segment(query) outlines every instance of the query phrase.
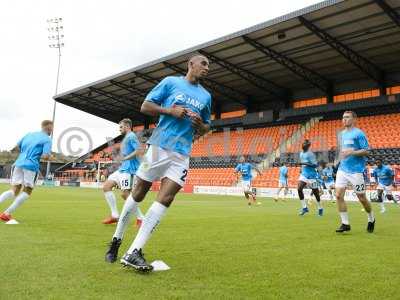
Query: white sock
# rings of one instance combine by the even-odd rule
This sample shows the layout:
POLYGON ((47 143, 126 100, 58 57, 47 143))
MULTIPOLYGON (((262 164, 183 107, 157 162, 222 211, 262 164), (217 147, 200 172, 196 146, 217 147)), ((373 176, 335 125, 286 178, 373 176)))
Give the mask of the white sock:
POLYGON ((368 222, 374 222, 375 218, 374 217, 373 211, 369 212, 371 213, 367 213, 368 217, 368 222))
POLYGON ((167 209, 167 207, 156 201, 151 205, 151 206, 146 214, 138 233, 134 241, 128 251, 129 255, 136 249, 142 249, 150 237, 151 234, 160 221, 162 217, 165 213, 167 209))
POLYGON ((381 210, 385 210, 385 206, 383 200, 380 204, 381 210))
POLYGON ((305 200, 300 200, 302 207, 303 208, 307 208, 307 206, 305 200))
POLYGON ((137 206, 136 211, 136 215, 137 219, 143 220, 145 216, 144 215, 139 207, 140 206, 137 206))
POLYGON ((316 201, 318 209, 322 209, 322 205, 321 202, 316 201))
POLYGON ((340 215, 342 224, 344 224, 349 225, 349 221, 348 212, 340 212, 340 215))
POLYGON ((138 204, 133 198, 131 194, 130 194, 126 200, 123 207, 121 214, 121 215, 117 224, 116 230, 113 236, 119 239, 122 239, 125 231, 131 219, 132 213, 137 211, 138 204))
POLYGON ((5 210, 6 215, 7 214, 11 214, 12 213, 21 205, 29 198, 29 194, 28 194, 25 192, 21 192, 15 199, 11 206, 5 210))
POLYGON ((115 196, 113 192, 112 191, 104 192, 105 198, 110 208, 111 212, 111 216, 114 218, 118 218, 119 216, 118 210, 117 207, 117 201, 115 196))
POLYGON ((333 201, 334 199, 332 192, 329 192, 330 201, 333 201))
POLYGON ((14 192, 13 190, 9 190, 4 192, 0 195, 0 203, 4 202, 6 200, 15 196, 14 192))

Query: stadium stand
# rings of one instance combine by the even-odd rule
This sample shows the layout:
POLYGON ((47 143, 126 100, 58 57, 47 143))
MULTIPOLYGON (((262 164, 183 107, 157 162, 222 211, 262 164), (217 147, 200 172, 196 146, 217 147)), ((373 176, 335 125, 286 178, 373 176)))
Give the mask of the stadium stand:
MULTIPOLYGON (((115 123, 127 116, 133 120, 136 130, 154 127, 157 119, 140 115, 140 107, 146 93, 166 76, 180 76, 185 74, 187 57, 200 52, 211 60, 210 76, 202 81, 203 86, 212 93, 214 100, 212 111, 212 132, 194 143, 187 184, 194 185, 234 185, 236 181, 232 171, 240 155, 245 155, 246 159, 256 164, 266 162, 271 154, 271 162, 254 181, 254 186, 277 186, 277 166, 283 161, 291 164, 289 184, 294 187, 300 170, 296 165, 301 140, 307 138, 312 140, 318 159, 333 162, 336 156, 336 135, 341 125, 341 114, 346 110, 355 110, 359 116, 358 126, 366 131, 372 150, 368 161, 371 166, 378 157, 394 166, 400 164, 400 140, 396 138, 400 128, 400 62, 397 57, 400 52, 400 28, 393 18, 400 9, 395 0, 383 0, 386 4, 382 10, 382 1, 359 0, 355 1, 342 1, 328 0, 304 9, 157 60, 61 94, 55 97, 56 101, 106 119, 115 123), (302 135, 293 144, 281 151, 287 140, 291 140, 300 130, 302 135), (310 126, 306 126, 314 117, 319 119, 310 126), (228 135, 230 141, 223 141, 228 135)), ((93 151, 93 156, 82 159, 89 163, 112 159, 112 150, 106 145, 93 151)), ((59 169, 69 176, 71 165, 59 169)), ((80 170, 78 175, 87 174, 89 170, 80 170)))

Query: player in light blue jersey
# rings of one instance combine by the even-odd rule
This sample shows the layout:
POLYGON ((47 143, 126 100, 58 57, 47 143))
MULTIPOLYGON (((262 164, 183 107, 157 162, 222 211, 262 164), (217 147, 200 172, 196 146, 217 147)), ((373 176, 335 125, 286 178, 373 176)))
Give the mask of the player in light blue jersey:
POLYGON ((367 138, 363 131, 355 127, 357 115, 352 111, 346 111, 343 115, 343 121, 344 129, 339 135, 339 158, 340 164, 336 176, 336 181, 335 186, 338 209, 341 219, 341 226, 335 231, 340 233, 348 231, 351 229, 348 216, 347 207, 344 198, 345 192, 348 185, 352 185, 353 188, 358 198, 368 215, 368 221, 367 230, 370 234, 374 231, 375 223, 375 218, 369 201, 366 196, 365 190, 366 188, 363 174, 365 169, 366 161, 366 157, 369 153, 368 149, 369 149, 367 138))
POLYGON ((321 174, 322 176, 324 189, 327 189, 330 199, 330 201, 335 202, 334 195, 335 189, 334 170, 332 166, 323 161, 320 163, 321 169, 321 174))
POLYGON ((301 202, 302 208, 299 214, 302 216, 309 212, 306 202, 304 199, 304 188, 308 187, 311 189, 312 193, 315 197, 317 202, 318 212, 318 216, 323 216, 323 210, 320 199, 320 195, 318 187, 317 176, 318 178, 317 170, 318 164, 314 153, 310 149, 312 143, 308 140, 304 140, 302 147, 303 150, 300 154, 300 158, 301 172, 298 183, 298 194, 301 202))
MULTIPOLYGON (((141 107, 141 112, 152 117, 159 117, 159 121, 148 143, 150 145, 136 174, 137 181, 132 193, 126 200, 118 222, 117 228, 124 225, 132 211, 136 210, 138 203, 142 201, 155 180, 161 179, 161 186, 155 202, 151 205, 145 216, 142 224, 131 246, 121 260, 123 265, 142 271, 149 271, 153 268, 143 257, 142 250, 157 225, 173 201, 176 195, 183 186, 188 173, 190 155, 194 136, 202 136, 210 130, 211 102, 211 94, 200 85, 200 80, 208 74, 209 62, 204 55, 195 55, 188 60, 188 71, 186 76, 177 77, 171 76, 164 78, 147 96, 141 107)), ((112 259, 116 259, 122 235, 113 237, 108 253, 112 259)))
MULTIPOLYGON (((120 166, 117 171, 111 174, 103 185, 103 190, 106 201, 110 207, 111 215, 102 221, 103 224, 109 224, 118 223, 119 215, 116 198, 112 190, 115 186, 122 190, 122 197, 125 201, 130 194, 134 181, 134 177, 140 164, 139 157, 144 154, 144 150, 136 135, 132 130, 132 121, 126 118, 119 122, 119 128, 120 132, 123 137, 120 148, 120 154, 117 158, 113 157, 114 161, 120 162, 120 166)), ((136 211, 137 223, 139 225, 143 216, 138 206, 136 211)))
POLYGON ((277 202, 280 198, 280 194, 283 188, 284 191, 282 200, 285 200, 285 198, 288 192, 288 164, 286 163, 282 163, 279 169, 279 173, 278 186, 277 194, 274 200, 277 202))
POLYGON ((257 168, 253 165, 245 161, 244 155, 239 158, 239 164, 235 167, 235 172, 238 176, 238 180, 239 180, 239 176, 240 174, 242 178, 242 182, 241 182, 244 194, 249 206, 253 203, 258 205, 262 204, 260 202, 256 203, 256 196, 252 189, 251 183, 252 179, 252 171, 253 169, 257 171, 260 176, 262 174, 261 173, 258 168, 257 168))
POLYGON ((384 204, 383 193, 385 193, 386 198, 390 201, 397 203, 392 194, 392 187, 395 187, 394 177, 394 173, 392 168, 388 165, 384 165, 380 159, 377 159, 376 162, 377 167, 374 169, 372 174, 375 179, 377 186, 378 200, 380 203, 381 209, 381 213, 385 213, 386 209, 384 204))
POLYGON ((0 215, 0 219, 6 222, 12 220, 11 214, 30 197, 39 174, 40 170, 40 159, 49 160, 51 156, 51 150, 52 144, 50 136, 53 130, 53 122, 48 120, 44 120, 41 125, 41 131, 34 132, 26 134, 17 144, 16 148, 19 152, 19 156, 13 165, 11 177, 11 189, 5 192, 0 195, 0 203, 10 198, 16 197, 13 203, 0 215))

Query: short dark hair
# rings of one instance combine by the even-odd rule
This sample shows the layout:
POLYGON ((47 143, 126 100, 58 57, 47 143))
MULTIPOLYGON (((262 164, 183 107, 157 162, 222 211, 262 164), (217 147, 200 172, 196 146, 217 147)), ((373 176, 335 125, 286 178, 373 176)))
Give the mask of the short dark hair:
POLYGON ((345 113, 350 114, 351 114, 353 118, 357 118, 357 114, 353 111, 345 111, 344 114, 347 114, 345 113))
POLYGON ((41 122, 41 126, 44 127, 48 126, 49 125, 53 125, 53 121, 49 120, 44 120, 41 122))
POLYGON ((129 118, 125 118, 123 119, 119 122, 120 124, 123 123, 125 125, 130 126, 128 127, 132 128, 132 122, 129 118))

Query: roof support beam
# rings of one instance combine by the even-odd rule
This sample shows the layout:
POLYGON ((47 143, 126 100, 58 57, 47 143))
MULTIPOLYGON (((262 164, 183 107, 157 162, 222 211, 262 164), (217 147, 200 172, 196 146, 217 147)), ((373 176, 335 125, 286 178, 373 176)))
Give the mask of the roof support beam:
POLYGON ((245 69, 237 66, 223 59, 217 57, 203 50, 197 51, 222 67, 237 75, 251 84, 257 87, 267 93, 278 97, 279 98, 288 98, 288 95, 290 95, 290 91, 287 90, 271 81, 270 81, 259 75, 245 69))
POLYGON ((324 31, 308 20, 301 16, 298 18, 302 25, 309 29, 313 33, 330 46, 338 52, 350 62, 354 65, 371 79, 377 82, 382 93, 386 86, 385 81, 385 73, 374 64, 365 58, 360 55, 356 52, 326 32, 324 31))
MULTIPOLYGON (((111 110, 111 111, 115 110, 115 107, 111 106, 112 105, 102 103, 91 98, 80 94, 75 93, 71 93, 72 96, 88 102, 97 107, 101 107, 102 106, 106 108, 107 110, 111 110)), ((99 109, 97 110, 101 110, 103 109, 99 109)))
POLYGON ((148 75, 137 71, 134 72, 135 76, 136 76, 145 80, 154 84, 158 84, 159 81, 148 75))
POLYGON ((395 10, 388 4, 384 1, 386 0, 374 0, 376 4, 380 6, 385 13, 392 19, 395 24, 400 27, 400 17, 399 13, 395 10))
MULTIPOLYGON (((97 88, 91 87, 89 87, 90 90, 97 93, 101 95, 122 103, 127 106, 130 107, 132 106, 133 107, 136 109, 140 110, 140 106, 142 105, 138 105, 134 102, 131 102, 132 100, 123 96, 116 95, 110 92, 107 92, 97 88), (130 102, 128 102, 124 101, 126 100, 130 102)), ((140 115, 136 113, 138 116, 140 115)))
POLYGON ((114 80, 110 80, 110 83, 128 91, 135 95, 140 97, 144 97, 146 96, 146 92, 137 88, 133 87, 122 82, 119 82, 114 80))
POLYGON ((296 62, 292 59, 288 57, 283 55, 267 46, 256 41, 246 36, 243 36, 244 41, 275 61, 280 64, 292 71, 292 72, 322 91, 327 95, 333 94, 332 83, 321 75, 314 71, 296 62))
MULTIPOLYGON (((216 81, 209 78, 203 78, 201 81, 203 85, 207 87, 209 89, 216 92, 222 96, 223 96, 242 105, 246 105, 249 96, 233 88, 229 87, 217 82, 216 81)), ((164 65, 169 68, 180 74, 184 75, 187 73, 184 69, 177 66, 169 63, 167 62, 163 62, 164 65)))

